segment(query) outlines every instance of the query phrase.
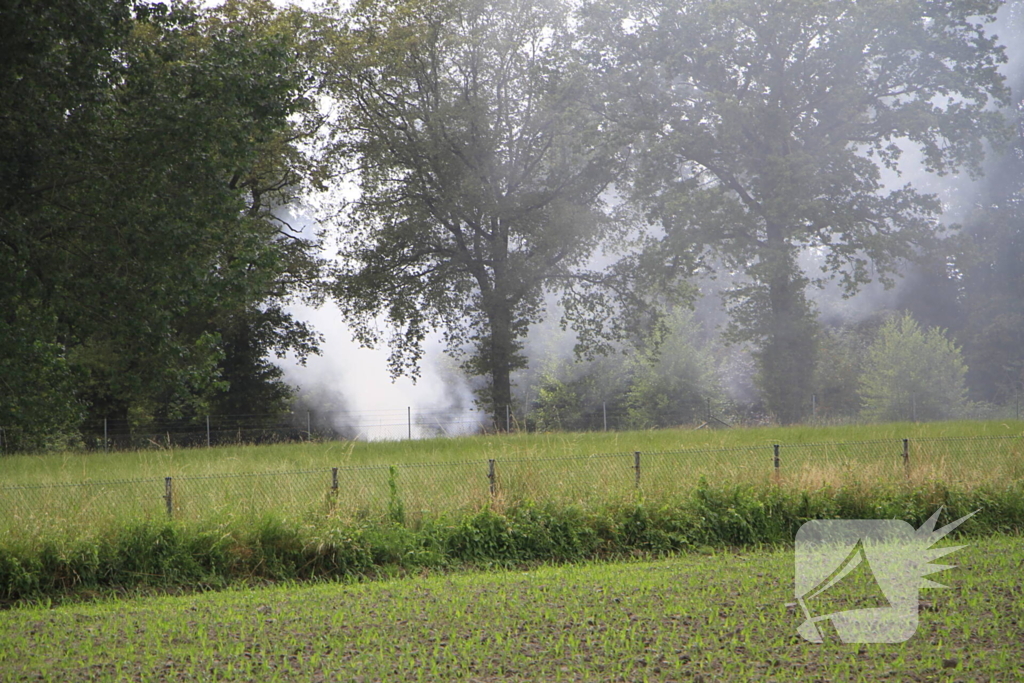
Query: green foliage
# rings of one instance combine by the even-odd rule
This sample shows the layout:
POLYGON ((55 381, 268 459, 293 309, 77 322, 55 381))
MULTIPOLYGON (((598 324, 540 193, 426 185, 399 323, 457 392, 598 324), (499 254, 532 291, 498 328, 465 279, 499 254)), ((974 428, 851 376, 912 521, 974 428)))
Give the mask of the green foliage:
POLYGON ((596 300, 581 291, 600 279, 585 266, 611 232, 602 194, 621 169, 621 145, 603 130, 604 121, 596 107, 591 76, 573 52, 568 5, 558 2, 470 0, 362 0, 325 29, 323 67, 341 110, 333 132, 337 148, 354 171, 361 195, 341 216, 343 264, 337 273, 335 295, 363 344, 390 343, 392 374, 417 373, 425 334, 440 327, 453 354, 471 350, 464 367, 472 374, 486 377, 496 424, 504 424, 505 408, 511 404, 510 372, 523 366, 522 339, 530 326, 542 318, 545 292, 565 292, 576 321, 594 321, 596 300), (390 322, 390 334, 379 331, 379 315, 390 322))
POLYGON ((687 259, 714 253, 729 272, 743 272, 750 278, 731 291, 734 339, 754 342, 760 348, 760 385, 768 408, 783 422, 797 421, 809 412, 817 327, 805 294, 806 286, 823 278, 837 278, 850 294, 873 277, 890 284, 900 262, 932 244, 942 207, 938 199, 910 185, 884 188, 881 171, 896 169, 904 150, 919 149, 927 172, 980 171, 985 137, 1001 141, 1007 132, 996 106, 1008 103, 1009 93, 998 70, 1005 53, 987 29, 1000 2, 966 0, 871 2, 802 0, 767 4, 759 0, 713 0, 685 3, 667 1, 594 3, 587 7, 594 59, 616 76, 608 81, 609 108, 640 133, 631 195, 666 233, 657 251, 687 259), (816 248, 823 257, 821 273, 803 273, 796 256, 806 248, 816 248))
POLYGON ((609 429, 651 429, 698 422, 706 417, 708 398, 718 404, 722 396, 711 346, 691 310, 676 307, 665 315, 659 330, 647 336, 625 353, 618 352, 586 362, 552 361, 536 381, 536 397, 530 408, 530 415, 539 430, 577 430, 600 429, 607 414, 609 429))
POLYGON ((699 337, 700 325, 689 310, 677 309, 668 317, 665 337, 655 349, 640 352, 632 364, 633 371, 625 402, 628 410, 628 425, 641 429, 658 428, 698 422, 705 418, 707 401, 719 402, 722 394, 713 357, 707 344, 701 344, 699 337))
POLYGON ((398 475, 395 466, 390 466, 388 474, 388 518, 395 523, 400 525, 405 523, 405 511, 404 504, 399 493, 397 479, 398 475))
POLYGON ((909 314, 891 318, 880 328, 877 339, 867 349, 864 374, 861 380, 861 394, 864 405, 863 414, 869 420, 932 420, 951 419, 961 415, 966 405, 966 389, 965 378, 967 371, 960 348, 948 339, 944 331, 934 328, 923 330, 909 314))
POLYGON ((860 380, 864 367, 868 346, 877 335, 880 319, 872 318, 856 325, 823 328, 818 335, 818 353, 814 369, 813 391, 815 398, 815 417, 821 420, 848 419, 856 418, 861 412, 860 380))
POLYGON ((570 384, 549 373, 541 375, 536 397, 530 413, 535 429, 543 431, 559 431, 582 430, 588 427, 583 416, 584 409, 581 403, 581 399, 576 389, 570 384))
POLYGON ((283 388, 264 358, 269 353, 311 353, 317 337, 282 308, 293 295, 308 293, 318 270, 314 240, 294 233, 282 220, 284 206, 313 172, 299 149, 310 104, 294 44, 301 21, 296 13, 278 13, 269 3, 253 0, 206 10, 184 3, 127 6, 123 3, 74 2, 55 9, 44 3, 4 5, 3 29, 26 33, 0 61, 0 83, 12 82, 0 105, 0 123, 22 151, 0 153, 0 290, 0 417, 4 427, 22 433, 24 447, 37 447, 75 432, 80 417, 185 416, 201 414, 225 392, 254 410, 281 405, 283 388), (36 407, 26 408, 29 394, 36 407))
POLYGON ((26 313, 23 307, 17 316, 29 323, 25 325, 10 325, 5 316, 0 316, 0 337, 4 342, 0 347, 0 426, 3 431, 3 451, 36 450, 67 450, 78 445, 77 428, 85 409, 75 397, 75 374, 67 360, 64 347, 52 341, 54 322, 26 313))
POLYGON ((312 525, 269 515, 241 526, 225 527, 159 522, 125 525, 91 538, 71 539, 52 537, 36 539, 31 547, 0 546, 0 601, 57 599, 86 591, 105 591, 157 587, 210 588, 251 581, 329 579, 393 574, 421 569, 565 562, 672 553, 706 547, 790 546, 801 523, 811 519, 897 518, 918 526, 941 505, 952 518, 981 510, 958 534, 1021 533, 1024 529, 1024 498, 1019 486, 962 490, 946 485, 846 487, 803 492, 772 487, 713 486, 703 482, 694 492, 669 501, 640 501, 604 505, 585 511, 575 505, 524 503, 500 512, 490 509, 426 519, 414 530, 389 521, 358 524, 325 523, 312 525))

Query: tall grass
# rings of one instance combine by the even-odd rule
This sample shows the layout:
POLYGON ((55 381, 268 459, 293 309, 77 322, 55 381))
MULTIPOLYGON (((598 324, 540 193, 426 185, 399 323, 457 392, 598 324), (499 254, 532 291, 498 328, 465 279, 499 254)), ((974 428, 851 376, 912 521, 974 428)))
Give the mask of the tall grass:
POLYGON ((642 495, 589 507, 560 503, 515 502, 501 507, 486 506, 476 511, 423 517, 410 524, 404 520, 397 486, 387 518, 317 523, 271 514, 241 522, 155 520, 121 525, 78 536, 57 533, 0 545, 0 604, 140 588, 207 589, 241 582, 372 577, 436 568, 575 561, 677 552, 709 546, 790 545, 800 524, 810 519, 898 518, 919 525, 941 505, 950 519, 980 510, 961 530, 968 535, 1024 532, 1024 485, 963 489, 941 485, 849 486, 808 491, 784 485, 714 486, 702 481, 686 495, 649 500, 642 495))
POLYGON ((91 528, 165 519, 233 521, 250 519, 271 512, 316 523, 320 520, 357 521, 395 515, 400 501, 402 518, 411 521, 440 514, 473 512, 488 506, 499 508, 529 501, 579 505, 585 507, 629 499, 640 493, 650 500, 679 496, 693 489, 701 478, 720 484, 783 484, 803 490, 877 483, 893 484, 942 482, 964 488, 1024 480, 1024 438, 971 436, 911 438, 905 460, 902 440, 798 443, 784 443, 777 451, 769 444, 645 452, 605 453, 521 457, 481 458, 443 462, 424 460, 288 470, 273 467, 233 472, 212 452, 209 473, 195 473, 198 468, 179 468, 187 474, 165 477, 71 482, 49 484, 0 482, 0 538, 36 537, 56 528, 65 533, 89 533, 91 528))
POLYGON ((100 454, 21 456, 0 459, 0 600, 10 600, 130 586, 219 586, 238 581, 346 577, 469 563, 563 561, 646 552, 671 552, 700 545, 790 543, 800 523, 813 518, 896 518, 921 521, 941 504, 957 515, 981 508, 968 532, 1019 531, 1024 527, 1024 438, 995 438, 1022 435, 1024 424, 990 422, 854 427, 571 434, 513 435, 396 443, 335 443, 100 454), (910 438, 909 459, 904 462, 901 438, 910 438), (776 469, 773 444, 782 444, 776 469), (638 476, 634 451, 642 451, 638 476), (165 477, 172 477, 168 501, 165 477), (495 460, 493 480, 488 461, 495 460))
POLYGON ((648 431, 488 435, 408 441, 334 442, 133 451, 129 452, 75 452, 35 455, 13 455, 0 457, 0 484, 30 484, 129 479, 160 478, 167 476, 204 475, 346 467, 496 459, 511 459, 644 451, 664 451, 699 448, 708 450, 777 444, 789 444, 987 436, 1024 436, 1024 421, 959 421, 928 423, 897 423, 824 427, 801 426, 714 430, 670 429, 648 431))

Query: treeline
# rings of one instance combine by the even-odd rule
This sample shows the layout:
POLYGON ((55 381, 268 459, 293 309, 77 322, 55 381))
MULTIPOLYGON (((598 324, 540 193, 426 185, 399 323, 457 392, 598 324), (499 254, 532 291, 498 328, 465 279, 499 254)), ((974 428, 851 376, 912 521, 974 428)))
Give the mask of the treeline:
POLYGON ((142 423, 157 418, 185 418, 213 412, 268 412, 286 408, 291 393, 267 355, 314 351, 318 335, 284 310, 288 299, 313 292, 320 266, 315 236, 295 232, 284 209, 318 175, 300 146, 310 124, 307 74, 295 48, 303 33, 301 14, 276 11, 269 2, 230 3, 207 11, 195 5, 100 0, 30 3, 5 0, 0 6, 0 282, 0 423, 9 449, 72 445, 81 439, 80 426, 107 417, 142 423))
MULTIPOLYGON (((525 428, 544 431, 659 428, 681 426, 724 427, 773 421, 756 392, 744 393, 754 388, 729 386, 736 378, 736 357, 745 354, 748 365, 754 363, 748 350, 726 347, 718 336, 707 333, 691 311, 679 310, 671 317, 668 331, 658 354, 617 354, 588 363, 577 363, 552 355, 538 372, 523 375, 520 402, 527 410, 515 416, 525 419, 525 428)), ((962 349, 943 328, 923 328, 911 314, 882 311, 854 324, 819 328, 816 338, 817 354, 809 387, 807 422, 828 423, 863 421, 879 422, 1019 418, 1023 389, 1000 402, 980 400, 968 384, 969 371, 962 349)))
MULTIPOLYGON (((79 0, 54 4, 0 0, 0 425, 11 448, 62 446, 82 440, 82 426, 103 417, 133 421, 281 411, 292 397, 271 357, 316 353, 319 336, 285 308, 295 298, 336 300, 361 343, 390 345, 392 373, 416 375, 427 335, 439 330, 467 373, 482 380, 481 399, 501 425, 514 398, 514 373, 530 370, 523 343, 555 299, 580 359, 602 358, 620 408, 644 425, 689 394, 722 395, 722 357, 750 348, 754 383, 756 410, 784 423, 819 414, 907 417, 871 397, 897 394, 919 420, 963 409, 970 401, 1009 405, 1024 375, 1024 240, 1019 212, 1024 175, 1018 108, 1000 68, 1007 56, 990 26, 1002 4, 996 0, 862 1, 664 0, 644 4, 615 0, 365 0, 310 12, 257 0, 232 0, 214 9, 186 2, 79 0), (883 365, 873 350, 891 334, 920 335, 938 352, 943 333, 948 377, 934 400, 922 388, 877 388, 870 372, 883 365), (908 269, 911 275, 896 308, 914 317, 840 325, 812 303, 811 287, 835 281, 849 297, 871 282, 891 283, 908 269), (957 231, 942 225, 947 198, 930 192, 917 180, 892 182, 912 159, 926 175, 991 174, 957 231), (724 347, 713 349, 682 334, 702 281, 724 281, 724 347), (301 229, 295 217, 300 199, 317 206, 318 229, 301 229), (340 245, 337 260, 321 260, 321 237, 327 234, 340 245), (627 350, 629 368, 616 367, 614 352, 627 350)), ((549 367, 540 388, 542 409, 584 394, 580 366, 562 374, 549 367)))

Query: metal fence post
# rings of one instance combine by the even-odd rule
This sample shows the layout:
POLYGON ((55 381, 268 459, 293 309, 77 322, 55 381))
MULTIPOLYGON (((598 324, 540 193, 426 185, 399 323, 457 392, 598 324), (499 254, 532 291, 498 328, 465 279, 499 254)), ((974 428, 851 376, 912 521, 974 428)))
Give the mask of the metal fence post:
POLYGON ((208 414, 206 417, 206 425, 207 447, 211 447, 211 428, 210 417, 208 414))
POLYGON ((909 439, 904 437, 903 442, 903 461, 905 474, 909 479, 910 475, 909 448, 909 439))
POLYGON ((774 465, 775 475, 779 477, 780 471, 780 445, 776 443, 773 447, 774 451, 774 465))
POLYGON ((165 477, 165 494, 164 496, 168 518, 173 518, 173 494, 172 477, 167 477, 165 477))
POLYGON ((607 417, 606 402, 602 402, 603 424, 603 431, 608 431, 607 421, 607 417))
POLYGON ((108 449, 108 422, 107 418, 104 418, 104 451, 106 452, 108 449))
POLYGON ((338 489, 338 467, 332 467, 332 482, 331 486, 332 492, 336 493, 338 489))
POLYGON ((510 433, 510 406, 506 403, 506 434, 510 433))
POLYGON ((311 412, 307 410, 307 441, 311 441, 311 412))
POLYGON ((495 459, 488 459, 488 474, 490 495, 493 496, 496 494, 496 463, 495 459))
POLYGON ((411 424, 411 406, 407 406, 407 432, 408 440, 412 441, 411 424))
POLYGON ((635 485, 636 489, 640 487, 641 475, 641 452, 637 451, 634 454, 635 485))

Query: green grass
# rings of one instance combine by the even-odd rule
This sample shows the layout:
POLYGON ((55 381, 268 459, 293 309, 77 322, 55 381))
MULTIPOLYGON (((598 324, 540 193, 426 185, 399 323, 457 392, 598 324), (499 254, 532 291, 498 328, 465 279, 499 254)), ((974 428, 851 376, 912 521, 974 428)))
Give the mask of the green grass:
POLYGON ((128 590, 186 590, 266 581, 336 579, 543 562, 568 562, 670 553, 705 547, 791 546, 801 524, 810 519, 903 519, 918 526, 941 505, 952 518, 976 512, 964 534, 1024 533, 1024 481, 997 487, 958 488, 941 485, 864 485, 803 491, 775 485, 751 486, 698 484, 696 488, 673 498, 614 500, 588 506, 562 502, 523 503, 409 519, 399 498, 389 502, 383 515, 361 520, 317 519, 268 514, 259 517, 179 521, 157 520, 48 531, 34 536, 7 534, 0 545, 0 605, 43 600, 70 600, 128 590))
POLYGON ((406 521, 534 501, 554 501, 588 506, 630 499, 639 493, 648 499, 669 498, 693 489, 702 476, 713 483, 776 484, 807 491, 867 482, 941 482, 962 487, 1024 480, 1024 439, 1006 437, 1024 434, 1024 423, 958 422, 810 428, 804 427, 717 431, 669 430, 641 432, 487 436, 403 442, 342 442, 118 453, 63 454, 4 457, 0 491, 0 538, 33 538, 54 533, 84 533, 134 521, 167 518, 166 477, 171 477, 171 515, 178 520, 216 520, 228 523, 272 511, 308 521, 360 520, 388 515, 397 503, 406 521), (911 438, 909 469, 902 460, 902 437, 911 438), (772 444, 782 443, 779 469, 775 470, 772 444), (639 486, 633 451, 642 451, 639 486), (495 460, 493 491, 487 461, 495 460), (338 468, 338 487, 334 489, 332 468, 338 468))
POLYGON ((95 588, 105 591, 133 585, 226 585, 251 578, 339 577, 422 566, 439 567, 495 561, 564 561, 642 551, 673 551, 699 543, 790 543, 801 518, 916 517, 939 505, 985 510, 987 531, 1018 530, 1024 525, 1024 440, 1020 423, 958 423, 742 430, 488 436, 395 443, 347 443, 9 457, 0 462, 0 600, 35 599, 95 588), (583 548, 566 554, 547 546, 521 554, 522 540, 551 534, 551 524, 583 548), (636 510, 650 527, 654 540, 624 532, 636 510), (524 511, 547 509, 545 521, 523 520, 524 511), (905 462, 899 436, 910 439, 909 461, 905 462), (495 528, 482 531, 472 526, 482 520, 495 528), (772 444, 782 444, 776 469, 772 444), (642 451, 638 478, 634 451, 642 451), (149 565, 136 557, 157 556, 149 565))
POLYGON ((894 423, 873 425, 768 427, 712 431, 685 429, 672 429, 644 431, 491 435, 409 441, 335 442, 139 451, 104 453, 97 452, 7 456, 0 459, 2 484, 34 484, 96 480, 158 478, 169 476, 229 474, 253 472, 303 470, 320 468, 546 457, 642 451, 666 451, 697 448, 716 449, 785 444, 848 442, 930 438, 963 438, 979 436, 1024 436, 1024 421, 959 421, 928 423, 894 423))
POLYGON ((0 680, 79 681, 454 681, 789 681, 1007 681, 1024 679, 1024 639, 1020 638, 1024 607, 1019 578, 1024 552, 1019 536, 978 539, 949 558, 958 567, 933 577, 951 589, 923 589, 918 633, 903 644, 810 644, 796 634, 802 616, 785 604, 793 600, 793 555, 791 550, 697 553, 657 561, 536 568, 528 571, 419 576, 362 584, 272 588, 0 612, 0 680))

